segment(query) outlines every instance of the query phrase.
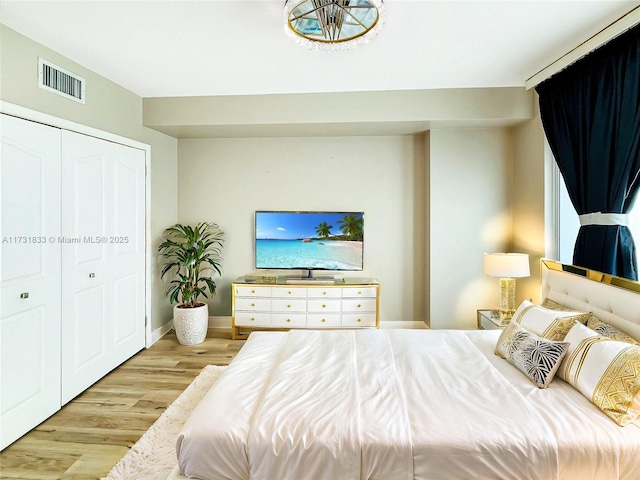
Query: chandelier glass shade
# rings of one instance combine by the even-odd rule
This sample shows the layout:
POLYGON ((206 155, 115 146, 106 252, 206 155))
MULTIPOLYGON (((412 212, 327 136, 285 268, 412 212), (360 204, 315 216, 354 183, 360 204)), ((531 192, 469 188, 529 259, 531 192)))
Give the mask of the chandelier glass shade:
POLYGON ((285 19, 287 32, 299 42, 305 44, 310 48, 321 50, 334 50, 347 49, 359 43, 366 42, 379 31, 382 25, 383 5, 383 0, 285 0, 285 19))

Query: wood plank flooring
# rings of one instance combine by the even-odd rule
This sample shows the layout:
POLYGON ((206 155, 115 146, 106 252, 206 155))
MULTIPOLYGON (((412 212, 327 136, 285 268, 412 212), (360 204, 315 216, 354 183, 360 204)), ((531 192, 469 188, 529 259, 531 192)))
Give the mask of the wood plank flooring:
POLYGON ((231 331, 211 329, 204 343, 194 346, 183 346, 178 343, 173 330, 148 349, 142 351, 117 368, 68 404, 61 410, 0 453, 0 479, 43 480, 95 480, 107 475, 113 466, 191 382, 206 365, 227 365, 235 356, 244 343, 244 340, 231 340, 231 331))

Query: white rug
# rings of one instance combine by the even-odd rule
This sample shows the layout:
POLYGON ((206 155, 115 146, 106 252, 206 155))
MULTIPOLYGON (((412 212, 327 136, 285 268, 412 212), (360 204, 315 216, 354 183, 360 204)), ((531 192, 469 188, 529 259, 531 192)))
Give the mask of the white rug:
POLYGON ((178 434, 189 415, 222 373, 226 367, 209 365, 204 369, 133 446, 102 480, 146 480, 187 479, 178 472, 175 447, 178 434))

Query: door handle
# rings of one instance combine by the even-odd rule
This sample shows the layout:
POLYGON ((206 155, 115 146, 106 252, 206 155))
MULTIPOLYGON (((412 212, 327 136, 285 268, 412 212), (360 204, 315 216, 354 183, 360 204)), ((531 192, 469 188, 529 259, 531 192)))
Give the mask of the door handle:
POLYGON ((27 292, 23 292, 25 293, 21 293, 20 296, 21 299, 25 299, 29 298, 29 293, 27 292))

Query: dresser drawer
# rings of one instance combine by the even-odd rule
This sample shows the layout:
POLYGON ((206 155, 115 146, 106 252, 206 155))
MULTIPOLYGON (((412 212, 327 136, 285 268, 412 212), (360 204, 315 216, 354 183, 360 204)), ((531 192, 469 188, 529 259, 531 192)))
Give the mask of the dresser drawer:
POLYGON ((306 314, 293 314, 279 313, 275 313, 271 315, 271 327, 297 328, 306 327, 306 314))
POLYGON ((267 297, 267 298, 272 296, 272 288, 263 286, 235 286, 235 295, 245 297, 267 297))
POLYGON ((343 287, 342 290, 342 297, 344 298, 363 297, 374 298, 376 297, 377 289, 374 287, 343 287))
POLYGON ((235 313, 234 321, 235 325, 240 326, 270 326, 270 319, 271 315, 268 313, 239 312, 238 312, 235 313))
POLYGON ((362 314, 342 314, 342 320, 341 325, 344 327, 376 327, 376 317, 375 313, 364 313, 362 314))
POLYGON ((341 326, 341 316, 338 314, 309 314, 307 317, 307 328, 337 328, 341 326))
POLYGON ((308 299, 307 306, 308 312, 341 312, 341 300, 331 299, 308 299))
POLYGON ((274 312, 306 312, 307 307, 307 303, 306 299, 294 299, 296 298, 286 299, 274 298, 271 302, 271 310, 274 312))
POLYGON ((267 312, 271 310, 271 299, 257 298, 250 298, 236 297, 235 302, 235 307, 236 311, 267 311, 267 312))
POLYGON ((343 298, 342 303, 342 312, 376 312, 376 299, 364 298, 349 299, 343 298))
POLYGON ((324 287, 322 288, 309 288, 307 294, 308 298, 341 298, 342 294, 342 288, 328 288, 324 287))
POLYGON ((306 298, 307 294, 307 288, 291 287, 274 287, 270 290, 272 290, 272 297, 277 298, 306 298))

